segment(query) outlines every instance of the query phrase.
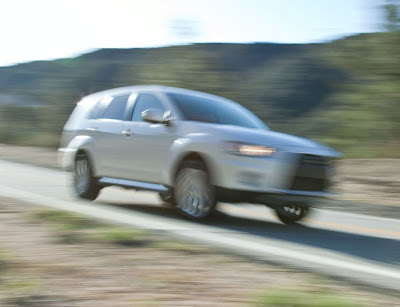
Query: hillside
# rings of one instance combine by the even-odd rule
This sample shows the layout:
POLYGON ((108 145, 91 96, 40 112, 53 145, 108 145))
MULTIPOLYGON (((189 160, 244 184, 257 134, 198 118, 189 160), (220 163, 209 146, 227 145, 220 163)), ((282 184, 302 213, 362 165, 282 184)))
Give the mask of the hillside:
POLYGON ((399 62, 397 58, 380 70, 383 56, 386 61, 391 61, 391 55, 381 53, 389 43, 395 45, 399 33, 380 33, 352 37, 331 43, 300 45, 259 43, 255 44, 199 44, 148 49, 104 49, 77 57, 52 61, 41 61, 0 68, 0 142, 34 145, 57 146, 62 126, 78 100, 83 96, 103 89, 136 84, 160 84, 200 90, 223 96, 239 102, 254 112, 273 129, 321 140, 337 148, 352 157, 400 156, 398 148, 399 117, 393 113, 398 112, 398 92, 395 87, 399 84, 399 62), (380 98, 385 97, 384 108, 375 101, 378 93, 380 98), (380 41, 382 46, 376 46, 376 41, 380 41))

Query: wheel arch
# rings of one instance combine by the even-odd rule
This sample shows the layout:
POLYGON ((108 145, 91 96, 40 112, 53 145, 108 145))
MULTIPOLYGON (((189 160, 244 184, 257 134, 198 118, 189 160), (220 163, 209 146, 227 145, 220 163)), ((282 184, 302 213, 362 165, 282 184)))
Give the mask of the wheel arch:
POLYGON ((205 154, 200 152, 194 151, 190 151, 183 153, 176 161, 173 166, 171 174, 171 183, 173 184, 177 174, 184 162, 189 161, 197 161, 203 164, 205 168, 205 170, 208 174, 212 184, 213 182, 213 171, 211 159, 205 154))
POLYGON ((94 145, 94 141, 91 136, 83 135, 78 135, 70 141, 70 142, 63 152, 62 161, 64 168, 69 171, 72 171, 74 167, 77 154, 82 152, 87 155, 91 164, 92 170, 94 172, 96 172, 95 161, 93 153, 94 145))
POLYGON ((88 158, 88 160, 90 164, 91 169, 93 174, 96 174, 96 170, 94 160, 92 155, 90 151, 86 148, 77 148, 74 157, 74 162, 75 162, 78 155, 81 154, 85 154, 88 158))

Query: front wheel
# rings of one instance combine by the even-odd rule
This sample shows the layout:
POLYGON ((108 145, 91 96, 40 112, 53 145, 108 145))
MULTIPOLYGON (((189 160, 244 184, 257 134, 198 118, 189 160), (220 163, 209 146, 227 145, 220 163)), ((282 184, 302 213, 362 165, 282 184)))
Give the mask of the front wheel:
POLYGON ((175 203, 179 210, 185 215, 193 219, 198 220, 206 217, 212 213, 216 204, 216 199, 214 189, 210 182, 208 174, 203 164, 197 161, 186 161, 180 168, 177 174, 175 182, 174 193, 175 203))
POLYGON ((84 199, 92 200, 96 199, 101 189, 98 185, 96 181, 93 177, 91 165, 88 157, 85 153, 81 153, 76 156, 73 178, 74 188, 77 196, 84 199))
POLYGON ((304 206, 304 205, 300 206, 290 204, 292 205, 288 205, 280 207, 276 209, 276 213, 279 219, 285 224, 292 224, 297 222, 304 218, 308 212, 309 208, 308 206, 304 206))

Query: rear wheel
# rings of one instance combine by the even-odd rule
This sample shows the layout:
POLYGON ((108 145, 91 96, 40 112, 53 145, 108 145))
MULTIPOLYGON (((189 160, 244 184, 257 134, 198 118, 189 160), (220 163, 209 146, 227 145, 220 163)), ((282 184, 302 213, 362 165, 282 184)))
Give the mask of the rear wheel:
POLYGON ((76 155, 73 179, 75 191, 77 196, 84 199, 92 200, 96 199, 101 189, 98 185, 96 181, 93 177, 92 171, 91 164, 88 157, 85 153, 80 153, 76 155))
POLYGON ((309 207, 304 205, 300 206, 295 204, 291 204, 289 205, 283 206, 276 209, 276 213, 278 217, 283 223, 287 224, 291 224, 295 223, 299 221, 306 216, 306 215, 308 211, 309 207))
POLYGON ((215 207, 216 203, 216 199, 214 189, 210 182, 209 177, 204 165, 199 161, 188 161, 183 163, 178 172, 176 177, 174 191, 174 196, 176 205, 183 214, 191 218, 196 220, 204 218, 211 214, 215 207))

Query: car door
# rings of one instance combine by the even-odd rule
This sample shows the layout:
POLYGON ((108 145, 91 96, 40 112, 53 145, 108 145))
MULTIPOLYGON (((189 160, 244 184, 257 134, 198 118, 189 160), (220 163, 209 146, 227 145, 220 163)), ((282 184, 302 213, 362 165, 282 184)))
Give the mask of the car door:
POLYGON ((98 176, 119 177, 124 166, 121 162, 121 143, 126 140, 122 132, 124 127, 124 121, 126 118, 126 108, 128 99, 131 95, 131 93, 125 93, 125 94, 105 96, 100 102, 99 113, 95 115, 97 118, 94 124, 93 131, 93 136, 95 143, 95 161, 96 173, 98 176))
POLYGON ((158 124, 146 122, 141 118, 142 112, 150 108, 159 109, 163 111, 169 111, 168 106, 154 93, 140 93, 134 104, 132 119, 130 122, 126 122, 125 131, 131 135, 126 135, 126 141, 124 144, 123 159, 126 163, 125 174, 124 179, 155 183, 162 183, 162 171, 165 166, 169 149, 176 138, 174 125, 158 124))

